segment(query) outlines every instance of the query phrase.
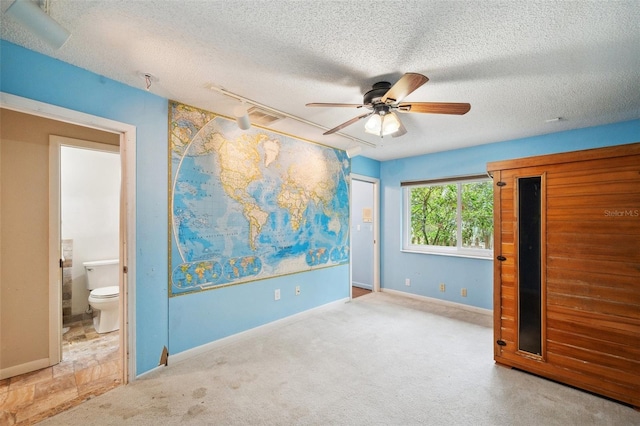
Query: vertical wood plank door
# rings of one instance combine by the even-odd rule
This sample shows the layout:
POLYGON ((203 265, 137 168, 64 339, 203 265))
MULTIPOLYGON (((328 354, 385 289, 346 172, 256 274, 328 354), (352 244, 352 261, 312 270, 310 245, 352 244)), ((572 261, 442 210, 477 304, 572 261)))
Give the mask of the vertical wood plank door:
POLYGON ((494 177, 494 193, 496 257, 494 268, 494 309, 495 359, 498 363, 518 368, 625 402, 640 407, 640 143, 613 147, 490 163, 487 168, 494 177), (527 233, 534 232, 522 223, 530 208, 522 205, 518 189, 519 181, 532 176, 541 176, 540 272, 533 270, 536 266, 519 258, 524 252, 519 249, 519 243, 530 244, 527 233), (520 300, 526 293, 522 281, 539 272, 541 277, 540 312, 540 350, 523 342, 526 338, 521 321, 527 306, 520 300))

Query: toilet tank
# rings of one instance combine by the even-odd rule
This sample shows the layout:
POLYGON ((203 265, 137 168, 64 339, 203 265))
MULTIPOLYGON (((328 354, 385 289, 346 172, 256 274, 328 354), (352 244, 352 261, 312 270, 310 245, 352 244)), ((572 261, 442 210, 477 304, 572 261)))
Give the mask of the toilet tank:
POLYGON ((113 286, 119 286, 119 259, 114 259, 112 260, 89 261, 83 263, 87 276, 87 289, 91 290, 104 287, 113 286))

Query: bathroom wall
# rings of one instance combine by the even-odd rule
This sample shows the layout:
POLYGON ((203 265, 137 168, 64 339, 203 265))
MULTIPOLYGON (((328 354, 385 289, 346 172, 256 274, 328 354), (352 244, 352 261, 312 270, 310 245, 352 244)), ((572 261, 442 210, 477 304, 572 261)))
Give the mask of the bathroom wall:
POLYGON ((120 152, 109 152, 63 146, 61 150, 61 235, 64 240, 72 240, 73 261, 71 267, 72 292, 71 315, 75 316, 83 313, 88 307, 88 299, 89 292, 86 288, 86 274, 82 262, 97 260, 117 259, 119 254, 119 205, 120 183, 120 152))

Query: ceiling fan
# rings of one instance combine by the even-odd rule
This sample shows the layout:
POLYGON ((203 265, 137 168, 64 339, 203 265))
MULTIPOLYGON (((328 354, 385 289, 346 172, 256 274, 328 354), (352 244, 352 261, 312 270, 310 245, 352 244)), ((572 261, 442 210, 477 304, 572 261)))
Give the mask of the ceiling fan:
POLYGON ((409 113, 427 113, 463 115, 470 110, 470 103, 417 102, 401 103, 403 99, 428 81, 426 76, 416 73, 405 73, 393 86, 388 82, 380 82, 373 84, 372 89, 364 93, 363 104, 327 103, 307 103, 306 107, 332 107, 365 108, 369 111, 327 131, 322 135, 328 135, 336 132, 362 119, 370 117, 365 124, 365 131, 382 137, 389 135, 395 138, 408 132, 394 111, 409 113))

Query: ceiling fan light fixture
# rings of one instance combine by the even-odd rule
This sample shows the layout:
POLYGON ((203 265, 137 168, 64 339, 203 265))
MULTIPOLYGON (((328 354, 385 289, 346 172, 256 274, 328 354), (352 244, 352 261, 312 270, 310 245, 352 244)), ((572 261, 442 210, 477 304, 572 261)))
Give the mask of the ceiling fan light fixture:
POLYGON ((400 127, 400 121, 394 112, 390 112, 385 114, 375 113, 369 118, 365 124, 365 132, 382 137, 392 134, 398 131, 400 127))
POLYGON ((25 27, 45 41, 51 46, 56 49, 61 48, 71 36, 71 33, 63 27, 46 13, 38 4, 30 0, 15 0, 6 11, 6 14, 17 20, 25 27))
POLYGON ((381 116, 377 114, 373 114, 367 121, 365 124, 365 132, 376 135, 380 135, 381 130, 382 126, 382 118, 381 116))
POLYGON ((398 118, 395 113, 391 112, 383 116, 382 125, 382 130, 381 135, 384 136, 395 133, 399 130, 400 126, 400 122, 398 118))

